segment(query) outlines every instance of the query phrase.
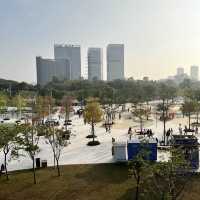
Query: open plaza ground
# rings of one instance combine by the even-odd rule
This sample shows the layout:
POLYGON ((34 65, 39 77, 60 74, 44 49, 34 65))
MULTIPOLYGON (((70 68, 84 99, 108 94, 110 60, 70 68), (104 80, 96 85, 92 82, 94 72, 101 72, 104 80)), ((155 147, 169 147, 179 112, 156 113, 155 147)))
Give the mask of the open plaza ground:
MULTIPOLYGON (((133 133, 133 138, 136 135, 135 130, 138 130, 140 126, 138 121, 132 118, 132 113, 127 109, 122 115, 120 120, 117 113, 116 116, 115 123, 112 127, 110 132, 106 132, 105 128, 103 126, 104 121, 98 123, 95 127, 95 134, 98 140, 102 144, 95 146, 87 146, 88 141, 92 140, 85 137, 91 133, 91 127, 89 124, 85 124, 82 116, 80 117, 71 113, 72 126, 68 127, 71 131, 71 135, 69 143, 64 149, 61 154, 60 161, 60 165, 83 164, 113 163, 114 162, 111 149, 112 149, 112 138, 115 138, 115 142, 125 142, 129 139, 128 130, 129 127, 132 127, 133 133)), ((153 138, 158 138, 159 141, 161 141, 163 136, 163 122, 159 120, 159 116, 151 113, 149 120, 144 122, 143 125, 145 129, 151 129, 154 134, 153 138)), ((54 165, 53 153, 51 147, 42 136, 39 141, 40 152, 38 153, 36 157, 42 160, 46 160, 49 167, 54 165)), ((28 155, 24 152, 22 156, 15 160, 12 159, 8 164, 8 170, 11 171, 16 170, 27 169, 32 168, 32 161, 28 155)), ((184 129, 184 125, 188 125, 188 118, 180 115, 179 106, 175 106, 174 110, 178 113, 173 120, 167 121, 166 125, 166 129, 173 128, 173 134, 179 134, 179 125, 180 123, 184 129)), ((158 152, 158 161, 166 159, 166 155, 159 151, 158 152)), ((60 114, 58 110, 53 117, 58 119, 60 114)), ((64 117, 59 121, 61 126, 63 126, 64 122, 64 117)), ((1 154, 0 162, 3 163, 3 154, 1 154)), ((200 137, 200 133, 195 136, 200 137)), ((192 120, 195 121, 194 117, 192 120)))

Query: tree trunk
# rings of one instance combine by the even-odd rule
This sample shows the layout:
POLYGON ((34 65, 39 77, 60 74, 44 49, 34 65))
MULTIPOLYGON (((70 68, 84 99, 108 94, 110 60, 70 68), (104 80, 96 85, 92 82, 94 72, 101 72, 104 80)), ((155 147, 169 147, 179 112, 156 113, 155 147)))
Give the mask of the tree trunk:
MULTIPOLYGON (((32 156, 33 166, 33 174, 34 180, 34 184, 36 184, 36 180, 35 167, 35 157, 33 153, 32 155, 31 158, 32 156)), ((32 141, 32 145, 34 145, 34 139, 33 136, 34 138, 33 132, 33 128, 31 133, 32 141)))
POLYGON ((143 129, 142 118, 141 116, 140 119, 140 130, 142 135, 143 130, 141 129, 143 129))
POLYGON ((20 106, 20 121, 22 117, 22 111, 20 106))
POLYGON ((94 134, 94 123, 92 121, 92 129, 93 141, 94 142, 95 135, 94 134))
POLYGON ((57 169, 58 176, 62 175, 60 173, 59 163, 58 159, 56 159, 57 169))
POLYGON ((66 109, 65 117, 66 125, 66 131, 67 129, 68 124, 67 126, 67 124, 69 119, 69 115, 67 110, 67 106, 65 109, 66 109))
POLYGON ((141 103, 140 106, 140 117, 139 115, 140 123, 140 127, 141 135, 143 131, 142 128, 143 130, 142 121, 142 112, 141 103))
POLYGON ((149 120, 149 116, 148 109, 149 105, 148 107, 149 103, 148 100, 146 104, 147 104, 147 113, 146 117, 147 121, 149 120))
POLYGON ((161 200, 165 200, 165 192, 162 192, 162 196, 161 200))
POLYGON ((189 128, 190 130, 190 125, 191 115, 189 112, 189 128))
POLYGON ((171 200, 176 200, 175 190, 174 187, 171 189, 171 200))
MULTIPOLYGON (((54 126, 53 128, 53 146, 55 143, 55 139, 54 130, 54 126)), ((56 163, 56 162, 55 151, 53 155, 54 155, 54 170, 56 166, 55 167, 56 163)))
MULTIPOLYGON (((166 107, 166 118, 168 115, 168 107, 166 107)), ((169 102, 167 98, 166 106, 167 105, 168 106, 169 105, 168 102, 169 102)))
POLYGON ((166 142, 166 122, 165 109, 165 103, 163 99, 163 118, 164 132, 163 130, 164 138, 164 146, 166 142))
POLYGON ((5 168, 6 176, 7 182, 9 180, 7 168, 7 155, 8 154, 4 153, 4 162, 5 168))
POLYGON ((135 196, 135 200, 138 200, 139 198, 139 186, 140 180, 140 176, 138 176, 137 181, 136 192, 135 196))
POLYGON ((197 113, 197 117, 196 121, 197 119, 196 123, 198 124, 199 120, 199 113, 197 113))
POLYGON ((35 158, 34 155, 32 160, 33 162, 33 172, 34 184, 36 184, 36 179, 35 166, 35 158))
POLYGON ((166 145, 166 124, 167 114, 167 110, 166 113, 164 115, 164 141, 166 145))

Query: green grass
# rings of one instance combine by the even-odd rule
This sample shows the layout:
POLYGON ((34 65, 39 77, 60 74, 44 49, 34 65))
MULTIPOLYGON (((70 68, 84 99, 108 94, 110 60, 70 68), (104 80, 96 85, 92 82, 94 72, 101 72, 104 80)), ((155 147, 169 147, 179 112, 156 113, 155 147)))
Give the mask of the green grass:
MULTIPOLYGON (((4 176, 0 178, 0 200, 128 200, 133 199, 134 195, 134 180, 128 178, 127 166, 123 165, 109 164, 103 164, 99 165, 83 165, 61 166, 61 177, 57 177, 56 170, 49 168, 37 170, 37 183, 35 186, 33 183, 33 177, 31 171, 20 171, 10 174, 10 180, 6 181, 4 176)), ((192 182, 186 188, 181 199, 186 200, 193 200, 200 199, 200 177, 197 176, 192 178, 192 182)), ((151 195, 147 193, 140 199, 151 199, 151 195)))
POLYGON ((118 199, 122 199, 128 194, 130 189, 132 188, 131 184, 131 180, 128 179, 127 168, 126 166, 120 165, 104 164, 106 165, 85 165, 63 166, 61 168, 62 177, 57 177, 56 170, 50 168, 39 170, 37 172, 37 183, 35 186, 33 183, 33 179, 31 171, 16 172, 10 175, 10 180, 6 182, 5 177, 0 177, 0 199, 3 200, 52 200, 56 199, 61 200, 65 200, 69 199, 74 200, 98 200, 107 199, 111 200, 118 199))

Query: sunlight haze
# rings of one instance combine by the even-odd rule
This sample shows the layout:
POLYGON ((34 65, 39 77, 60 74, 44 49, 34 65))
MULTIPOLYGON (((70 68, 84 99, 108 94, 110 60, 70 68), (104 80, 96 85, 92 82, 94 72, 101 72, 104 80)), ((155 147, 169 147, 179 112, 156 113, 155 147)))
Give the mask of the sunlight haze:
MULTIPOLYGON (((88 47, 100 47, 104 48, 104 58, 105 56, 105 49, 108 43, 123 43, 125 46, 125 78, 132 77, 136 79, 142 79, 144 75, 154 79, 165 78, 170 75, 175 75, 177 67, 184 67, 188 74, 190 65, 200 65, 200 0, 150 0, 65 0, 0 0, 0 78, 12 79, 20 81, 36 82, 36 74, 35 57, 41 55, 48 58, 53 58, 53 47, 54 43, 78 44, 82 46, 82 69, 87 66, 87 53, 86 51, 88 47)), ((104 69, 106 64, 104 60, 104 69)))

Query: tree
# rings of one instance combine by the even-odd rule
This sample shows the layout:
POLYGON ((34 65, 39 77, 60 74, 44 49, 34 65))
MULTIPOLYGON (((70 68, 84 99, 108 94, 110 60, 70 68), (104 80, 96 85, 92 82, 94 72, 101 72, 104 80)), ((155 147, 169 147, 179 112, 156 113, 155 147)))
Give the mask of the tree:
POLYGON ((135 178, 135 191, 134 200, 138 200, 143 192, 147 192, 147 194, 151 194, 152 199, 172 200, 176 200, 181 194, 185 186, 190 175, 189 170, 189 166, 185 159, 184 155, 181 149, 172 147, 169 152, 170 154, 168 161, 154 162, 148 161, 148 156, 149 154, 148 149, 143 148, 139 152, 135 157, 135 158, 129 161, 129 172, 130 178, 135 178))
POLYGON ((191 115, 194 111, 195 113, 195 102, 193 101, 185 101, 182 105, 181 109, 182 113, 188 116, 188 124, 190 130, 191 122, 191 115))
POLYGON ((38 118, 43 120, 44 122, 44 118, 49 115, 53 112, 54 99, 50 96, 38 96, 36 99, 35 106, 34 104, 34 109, 38 118))
POLYGON ((26 106, 26 102, 25 98, 24 98, 19 94, 17 95, 12 99, 13 103, 13 105, 17 107, 17 110, 20 118, 21 120, 22 114, 22 108, 26 106))
POLYGON ((162 101, 162 103, 158 104, 157 109, 158 111, 162 111, 163 128, 164 144, 165 146, 166 142, 166 123, 168 116, 168 111, 171 104, 170 99, 173 103, 173 99, 176 93, 176 89, 175 91, 172 87, 168 87, 166 84, 162 84, 160 86, 159 85, 158 94, 160 98, 162 101))
POLYGON ((6 95, 0 94, 0 108, 5 107, 7 104, 8 99, 6 95))
POLYGON ((4 163, 6 175, 7 180, 9 180, 7 166, 8 156, 9 156, 11 160, 11 158, 18 157, 18 146, 16 142, 16 138, 17 134, 16 131, 16 127, 12 125, 0 125, 0 149, 2 149, 4 156, 4 163))
POLYGON ((28 154, 32 161, 32 167, 34 182, 34 184, 36 184, 36 180, 35 165, 35 156, 40 150, 38 145, 39 139, 38 131, 37 129, 37 125, 36 123, 28 124, 28 123, 26 124, 18 125, 17 130, 18 134, 19 134, 17 138, 17 142, 20 146, 20 148, 26 152, 28 154))
POLYGON ((147 159, 148 155, 148 151, 144 149, 141 149, 137 155, 136 154, 135 158, 130 161, 129 160, 128 166, 129 164, 129 174, 130 178, 134 178, 136 182, 136 187, 134 199, 137 200, 139 200, 140 194, 140 189, 142 185, 147 179, 151 179, 153 175, 152 170, 153 169, 150 162, 147 159))
POLYGON ((163 99, 161 104, 160 102, 157 106, 157 111, 158 111, 162 112, 161 119, 163 122, 163 128, 164 142, 164 146, 166 142, 166 122, 168 118, 168 112, 170 105, 165 99, 163 99))
POLYGON ((153 166, 154 176, 153 178, 155 182, 155 187, 156 193, 159 193, 161 198, 164 199, 176 200, 180 195, 183 190, 188 178, 189 174, 188 175, 189 166, 185 159, 184 155, 181 149, 172 147, 170 150, 170 156, 168 161, 166 162, 161 162, 157 163, 153 166))
POLYGON ((7 105, 8 101, 8 97, 6 95, 2 94, 0 94, 0 111, 1 115, 3 112, 4 114, 5 108, 7 105))
POLYGON ((102 119, 103 112, 102 111, 100 107, 100 105, 98 101, 96 101, 98 100, 94 98, 90 98, 87 100, 87 104, 84 111, 84 117, 85 121, 91 125, 91 129, 93 141, 91 142, 88 143, 88 145, 96 145, 101 144, 97 141, 94 141, 95 139, 95 132, 94 128, 95 124, 101 121, 102 119))
MULTIPOLYGON (((43 108, 44 102, 44 100, 42 96, 37 96, 34 103, 35 103, 34 106, 33 110, 35 110, 36 114, 37 112, 38 118, 42 118, 45 119, 43 118, 47 115, 48 111, 47 113, 46 109, 45 110, 44 112, 44 106, 43 108)), ((45 107, 46 108, 46 105, 45 107)))
POLYGON ((68 144, 68 139, 69 139, 66 131, 63 130, 65 129, 58 129, 53 127, 55 126, 45 126, 41 127, 45 137, 50 145, 52 149, 54 157, 56 161, 56 164, 58 176, 60 176, 61 175, 60 170, 59 164, 60 156, 62 151, 68 144))
POLYGON ((147 115, 147 112, 145 108, 143 108, 141 103, 140 102, 138 107, 138 105, 135 105, 135 107, 133 111, 132 112, 135 117, 139 118, 140 122, 140 131, 142 134, 143 130, 143 123, 144 117, 148 116, 147 115))
POLYGON ((69 115, 72 109, 73 97, 69 96, 64 96, 62 100, 62 106, 64 110, 65 114, 65 120, 69 120, 69 115))
POLYGON ((53 95, 49 96, 44 96, 43 99, 44 97, 43 107, 47 107, 46 110, 48 110, 48 114, 50 115, 54 112, 53 107, 55 103, 55 99, 51 96, 53 95))
POLYGON ((152 100, 155 95, 156 91, 154 87, 155 86, 147 82, 148 83, 144 85, 143 88, 144 93, 144 97, 143 97, 148 107, 149 104, 149 101, 152 100))
POLYGON ((198 125, 199 124, 199 120, 200 106, 200 102, 196 101, 193 103, 195 103, 195 107, 196 119, 196 124, 198 125))
POLYGON ((66 126, 66 130, 67 128, 67 121, 69 120, 70 114, 70 113, 72 110, 73 97, 69 96, 64 96, 62 100, 62 108, 65 114, 66 126))

